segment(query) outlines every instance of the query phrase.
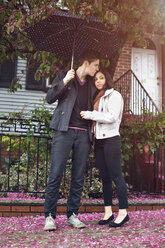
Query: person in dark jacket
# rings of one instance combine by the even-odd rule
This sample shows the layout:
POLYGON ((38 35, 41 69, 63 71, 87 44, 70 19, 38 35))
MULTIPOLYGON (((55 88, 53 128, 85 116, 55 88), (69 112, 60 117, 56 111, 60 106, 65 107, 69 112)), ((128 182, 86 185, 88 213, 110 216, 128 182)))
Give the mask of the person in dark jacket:
POLYGON ((51 168, 46 193, 46 197, 44 206, 45 218, 45 223, 44 230, 48 231, 57 229, 55 223, 57 203, 59 195, 59 189, 64 169, 68 159, 71 149, 72 151, 71 185, 67 203, 67 223, 77 228, 82 228, 86 225, 78 219, 78 209, 80 205, 81 195, 83 189, 84 173, 92 139, 91 128, 91 121, 85 120, 81 118, 80 113, 81 110, 93 110, 93 99, 96 89, 93 83, 92 78, 99 68, 99 56, 95 51, 87 50, 79 57, 80 65, 76 71, 72 69, 68 71, 61 71, 54 80, 51 87, 48 91, 46 99, 49 104, 53 103, 58 99, 58 104, 53 114, 50 127, 55 130, 54 136, 52 140, 51 155, 51 168))

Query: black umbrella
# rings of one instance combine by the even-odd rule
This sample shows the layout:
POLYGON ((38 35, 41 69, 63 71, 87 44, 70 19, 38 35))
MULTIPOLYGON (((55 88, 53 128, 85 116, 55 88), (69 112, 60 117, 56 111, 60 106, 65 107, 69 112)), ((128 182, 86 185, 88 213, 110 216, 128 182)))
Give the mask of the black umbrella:
POLYGON ((64 57, 66 59, 72 59, 71 68, 73 67, 73 63, 74 57, 78 58, 81 53, 86 49, 91 49, 96 51, 100 53, 102 58, 109 59, 113 53, 118 51, 121 47, 121 43, 119 38, 116 32, 108 30, 102 22, 92 16, 88 21, 80 16, 76 15, 72 15, 64 12, 56 12, 56 13, 47 18, 40 22, 26 29, 26 31, 34 43, 37 50, 42 51, 46 51, 51 52, 58 56, 64 57))

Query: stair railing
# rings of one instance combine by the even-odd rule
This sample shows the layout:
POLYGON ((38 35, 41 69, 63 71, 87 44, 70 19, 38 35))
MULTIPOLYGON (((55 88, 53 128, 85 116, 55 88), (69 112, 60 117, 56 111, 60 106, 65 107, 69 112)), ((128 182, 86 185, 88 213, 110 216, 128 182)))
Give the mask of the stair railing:
POLYGON ((139 80, 131 69, 125 73, 117 80, 114 82, 115 86, 115 89, 119 91, 123 97, 124 99, 124 112, 128 112, 129 113, 138 116, 142 118, 144 112, 152 112, 154 116, 160 112, 158 108, 151 97, 145 89, 139 80))

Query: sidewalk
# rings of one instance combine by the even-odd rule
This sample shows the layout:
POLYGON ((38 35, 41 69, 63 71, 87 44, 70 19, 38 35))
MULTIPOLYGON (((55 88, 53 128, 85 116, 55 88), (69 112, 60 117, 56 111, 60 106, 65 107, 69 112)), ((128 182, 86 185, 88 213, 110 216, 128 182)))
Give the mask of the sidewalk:
POLYGON ((122 247, 127 248, 133 247, 134 248, 144 247, 151 248, 160 248, 165 247, 165 209, 150 211, 129 211, 130 221, 120 228, 115 229, 111 229, 107 226, 102 227, 96 223, 102 218, 103 214, 101 213, 79 214, 80 220, 87 224, 87 227, 83 229, 74 229, 66 224, 66 215, 58 215, 56 219, 57 230, 53 232, 47 232, 43 231, 44 220, 44 216, 31 216, 4 218, 5 217, 0 218, 0 247, 3 248, 14 247, 18 248, 19 247, 60 248, 77 248, 81 247, 90 248, 105 248, 109 247, 116 248, 122 247))

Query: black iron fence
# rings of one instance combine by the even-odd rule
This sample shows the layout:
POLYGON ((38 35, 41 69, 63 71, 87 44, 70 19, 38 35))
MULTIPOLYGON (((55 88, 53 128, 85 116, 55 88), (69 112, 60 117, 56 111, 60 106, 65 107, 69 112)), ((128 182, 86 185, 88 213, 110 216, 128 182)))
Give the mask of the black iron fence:
MULTIPOLYGON (((7 192, 19 192, 23 191, 37 195, 45 194, 50 166, 50 160, 51 140, 44 128, 42 124, 35 120, 30 127, 25 123, 25 120, 11 120, 7 123, 5 119, 0 118, 0 192, 4 193, 7 192)), ((136 141, 131 141, 134 143, 132 152, 133 156, 130 157, 128 161, 124 161, 123 170, 128 187, 128 191, 131 193, 145 193, 152 194, 150 193, 164 194, 165 190, 165 148, 160 148, 156 150, 156 152, 150 154, 148 151, 149 148, 146 144, 143 148, 143 153, 137 154, 136 141)), ((92 151, 87 162, 85 181, 83 195, 85 198, 89 195, 95 197, 101 194, 102 188, 97 168, 95 166, 95 162, 92 151)), ((66 167, 61 185, 60 192, 61 197, 65 197, 68 193, 70 181, 72 160, 70 156, 67 162, 66 167)))
POLYGON ((141 154, 135 153, 136 149, 134 144, 133 149, 133 154, 134 154, 126 164, 124 170, 126 173, 126 180, 128 184, 132 188, 129 190, 133 192, 150 193, 148 194, 157 193, 165 193, 165 148, 158 148, 154 153, 150 154, 148 145, 143 146, 143 153, 141 154))

